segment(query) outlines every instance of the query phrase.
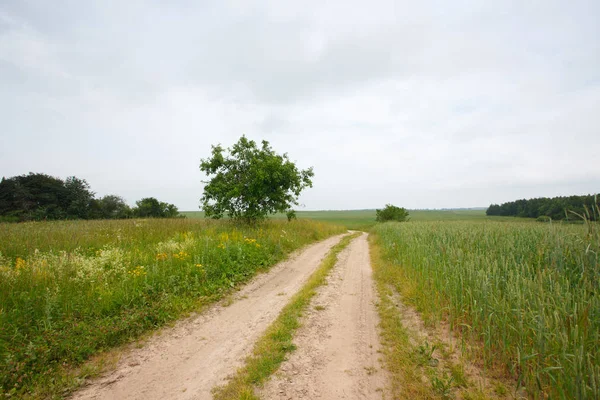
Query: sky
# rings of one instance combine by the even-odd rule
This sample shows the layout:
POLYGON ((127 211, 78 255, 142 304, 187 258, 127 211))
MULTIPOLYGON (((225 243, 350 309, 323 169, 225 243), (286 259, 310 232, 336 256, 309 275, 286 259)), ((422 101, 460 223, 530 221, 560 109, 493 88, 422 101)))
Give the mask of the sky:
POLYGON ((299 210, 380 208, 388 203, 412 209, 478 207, 524 198, 600 192, 600 4, 597 0, 493 1, 266 1, 56 0, 0 0, 0 177, 39 172, 62 178, 73 175, 86 180, 97 195, 117 194, 133 205, 136 200, 151 196, 178 206, 180 210, 198 210, 205 176, 199 170, 200 159, 210 157, 211 145, 231 146, 243 135, 257 141, 268 140, 276 152, 285 153, 301 168, 314 167, 313 187, 301 194, 299 210))

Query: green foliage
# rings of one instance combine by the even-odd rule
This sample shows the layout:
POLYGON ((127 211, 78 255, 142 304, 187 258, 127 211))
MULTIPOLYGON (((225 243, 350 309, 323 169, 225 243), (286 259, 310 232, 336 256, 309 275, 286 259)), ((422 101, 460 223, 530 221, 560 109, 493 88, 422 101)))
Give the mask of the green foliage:
POLYGON ((252 223, 266 218, 269 213, 286 213, 288 220, 296 218, 292 206, 298 204, 297 198, 306 187, 312 187, 311 179, 314 175, 312 168, 300 170, 288 158, 287 154, 279 155, 274 152, 267 141, 263 141, 260 149, 255 142, 242 136, 239 141, 226 151, 220 145, 212 146, 212 157, 201 160, 200 169, 211 179, 206 183, 200 205, 207 217, 218 219, 226 214, 236 220, 252 223))
POLYGON ((66 203, 64 204, 68 220, 69 219, 85 219, 89 218, 90 205, 94 198, 94 194, 90 189, 90 185, 84 180, 74 176, 66 178, 64 182, 64 186, 66 190, 66 203))
POLYGON ((26 175, 4 178, 0 181, 0 222, 14 222, 67 219, 121 219, 135 216, 143 218, 172 218, 180 216, 176 205, 160 202, 152 197, 142 199, 136 203, 137 207, 132 210, 121 197, 114 195, 108 195, 96 200, 87 182, 74 176, 69 177, 64 180, 41 173, 31 173, 26 175))
POLYGON ((156 198, 150 197, 148 198, 144 198, 136 202, 136 206, 133 210, 134 216, 141 218, 173 218, 179 216, 179 211, 175 205, 158 201, 156 198))
POLYGON ((45 174, 37 173, 31 173, 27 175, 17 176, 0 181, 0 215, 6 217, 13 217, 20 221, 52 219, 68 219, 87 218, 87 214, 93 195, 86 181, 75 177, 69 177, 65 181, 45 174))
POLYGON ((487 216, 511 216, 531 218, 537 218, 541 216, 546 216, 554 220, 574 219, 577 220, 584 219, 579 216, 585 216, 588 220, 597 221, 599 216, 595 213, 597 200, 595 195, 585 195, 581 196, 577 196, 546 198, 523 199, 501 204, 491 204, 486 211, 487 216))
POLYGON ((92 214, 94 218, 109 219, 121 219, 133 217, 133 212, 129 206, 125 202, 123 198, 115 195, 107 195, 97 200, 93 204, 92 214))
POLYGON ((376 209, 376 221, 381 222, 391 221, 402 222, 407 220, 409 213, 405 208, 398 207, 390 204, 387 204, 384 209, 376 209))
POLYGON ((310 221, 295 221, 284 224, 280 221, 270 221, 258 227, 234 227, 226 222, 187 219, 147 220, 129 220, 36 222, 0 225, 0 397, 14 390, 15 397, 48 398, 53 396, 38 391, 43 387, 56 397, 65 398, 64 385, 69 383, 60 376, 62 370, 71 370, 99 351, 125 342, 222 296, 233 287, 251 278, 257 271, 266 269, 292 251, 304 245, 344 231, 341 227, 310 221))

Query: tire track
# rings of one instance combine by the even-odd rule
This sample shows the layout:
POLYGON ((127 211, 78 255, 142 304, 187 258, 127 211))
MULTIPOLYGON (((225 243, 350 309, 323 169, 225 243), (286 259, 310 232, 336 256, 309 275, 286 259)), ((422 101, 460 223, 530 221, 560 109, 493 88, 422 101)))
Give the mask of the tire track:
POLYGON ((328 284, 321 288, 294 339, 297 349, 282 366, 279 373, 259 392, 262 399, 380 399, 384 396, 387 376, 382 369, 379 359, 378 315, 374 304, 376 296, 372 279, 368 245, 365 234, 354 240, 340 256, 340 260, 328 279, 328 284))

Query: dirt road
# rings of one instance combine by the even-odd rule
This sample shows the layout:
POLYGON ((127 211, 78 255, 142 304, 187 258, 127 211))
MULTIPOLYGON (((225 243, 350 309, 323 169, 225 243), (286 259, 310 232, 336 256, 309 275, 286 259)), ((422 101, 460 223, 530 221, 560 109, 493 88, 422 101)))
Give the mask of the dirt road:
POLYGON ((135 350, 123 357, 115 371, 91 384, 75 394, 73 399, 210 399, 212 387, 223 383, 225 378, 239 367, 257 339, 269 324, 273 321, 290 298, 304 283, 332 246, 340 240, 341 236, 336 236, 311 246, 257 278, 241 290, 229 306, 215 306, 199 315, 180 322, 173 328, 167 329, 147 342, 143 348, 135 350))
POLYGON ((386 375, 381 369, 379 359, 378 316, 374 303, 376 299, 372 281, 368 243, 365 234, 353 241, 349 247, 340 255, 338 263, 328 278, 328 285, 321 287, 303 321, 303 325, 297 332, 294 339, 297 349, 281 367, 279 373, 266 384, 259 396, 264 399, 382 399, 386 386, 386 375))

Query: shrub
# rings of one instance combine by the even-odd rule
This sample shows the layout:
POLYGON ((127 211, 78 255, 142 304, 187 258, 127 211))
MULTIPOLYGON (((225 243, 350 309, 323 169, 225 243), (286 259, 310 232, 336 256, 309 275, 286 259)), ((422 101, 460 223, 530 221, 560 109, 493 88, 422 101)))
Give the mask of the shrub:
POLYGON ((404 208, 399 207, 389 204, 387 204, 384 209, 376 209, 376 221, 380 222, 393 221, 402 222, 408 220, 409 212, 404 208))

